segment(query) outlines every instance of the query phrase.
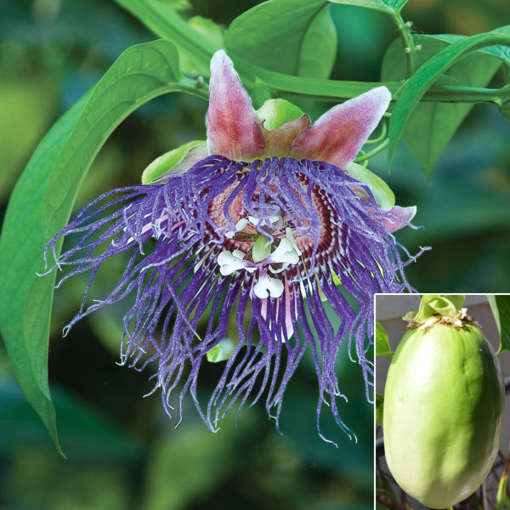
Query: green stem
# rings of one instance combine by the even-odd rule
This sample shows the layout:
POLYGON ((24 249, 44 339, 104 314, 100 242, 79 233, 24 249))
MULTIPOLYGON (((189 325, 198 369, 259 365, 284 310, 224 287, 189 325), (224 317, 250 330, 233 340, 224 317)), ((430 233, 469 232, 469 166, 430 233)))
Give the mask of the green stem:
MULTIPOLYGON (((278 95, 282 93, 303 96, 322 101, 334 101, 350 99, 381 85, 387 86, 392 94, 395 102, 395 92, 400 86, 402 82, 388 82, 382 83, 322 80, 284 75, 259 68, 263 76, 259 80, 271 89, 278 95)), ((499 89, 458 86, 444 86, 434 90, 430 90, 423 96, 422 101, 429 102, 458 103, 493 103, 499 106, 510 100, 510 83, 499 89)), ((196 80, 183 78, 189 85, 189 92, 203 99, 208 99, 208 86, 202 83, 201 79, 196 80)), ((382 134, 370 143, 377 143, 385 136, 382 134)))
POLYGON ((406 56, 406 78, 410 78, 414 73, 418 66, 418 57, 417 53, 419 50, 415 44, 411 32, 412 23, 405 23, 399 11, 395 11, 392 15, 393 21, 403 45, 406 56))
POLYGON ((383 150, 389 145, 389 139, 387 139, 371 151, 364 154, 355 159, 355 163, 359 163, 369 159, 383 150))
POLYGON ((381 131, 380 135, 376 138, 372 139, 369 139, 364 143, 369 145, 374 144, 380 143, 381 141, 385 139, 387 131, 387 121, 385 117, 383 117, 381 125, 381 131))
POLYGON ((510 84, 498 89, 456 86, 445 86, 438 90, 433 90, 426 93, 423 98, 424 101, 443 102, 468 103, 494 103, 500 106, 505 102, 510 100, 510 84))

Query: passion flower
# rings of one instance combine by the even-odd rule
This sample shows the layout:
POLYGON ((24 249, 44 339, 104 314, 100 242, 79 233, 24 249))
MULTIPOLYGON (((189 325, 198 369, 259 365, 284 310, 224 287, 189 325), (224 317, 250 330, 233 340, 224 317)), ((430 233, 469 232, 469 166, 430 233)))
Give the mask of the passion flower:
POLYGON ((58 268, 69 265, 74 269, 60 280, 91 270, 80 310, 65 331, 86 315, 133 294, 136 300, 125 316, 120 362, 131 366, 157 363, 157 387, 161 387, 164 406, 170 416, 172 393, 181 382, 178 410, 181 418, 183 397, 189 391, 204 422, 212 431, 236 401, 241 409, 254 390, 253 404, 264 395, 267 410, 278 422, 285 389, 305 352, 311 349, 319 382, 317 426, 322 405, 327 403, 337 423, 346 430, 338 411, 337 398, 341 396, 334 364, 343 338, 353 346, 366 383, 368 396, 373 382, 373 366, 366 356, 371 343, 374 293, 410 290, 403 273, 404 264, 392 232, 410 223, 415 207, 382 209, 374 197, 373 186, 352 178, 349 169, 368 176, 364 169, 351 163, 382 117, 390 101, 390 92, 383 86, 331 109, 311 126, 309 116, 284 100, 270 100, 256 113, 228 56, 221 50, 212 58, 209 107, 207 114, 207 142, 194 142, 159 158, 145 170, 141 185, 112 190, 94 201, 51 241, 46 249, 52 251, 58 268), (121 279, 107 298, 85 306, 90 286, 104 260, 124 252, 132 253, 121 279), (206 407, 201 407, 197 395, 197 383, 203 360, 226 360, 224 371, 206 407), (55 248, 58 238, 80 233, 79 242, 57 258, 55 248), (235 321, 238 337, 226 355, 220 354, 230 321, 235 321), (332 326, 324 306, 325 300, 342 321, 339 329, 332 326), (350 305, 345 294, 353 296, 357 304, 350 305))

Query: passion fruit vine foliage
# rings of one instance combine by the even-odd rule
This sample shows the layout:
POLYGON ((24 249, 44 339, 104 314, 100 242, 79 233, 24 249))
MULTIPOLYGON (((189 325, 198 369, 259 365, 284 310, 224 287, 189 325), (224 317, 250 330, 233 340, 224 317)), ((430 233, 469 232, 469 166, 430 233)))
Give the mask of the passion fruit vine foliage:
MULTIPOLYGON (((222 48, 230 58, 256 110, 273 98, 290 99, 306 106, 314 102, 340 103, 378 88, 377 97, 391 99, 391 103, 382 120, 379 135, 367 142, 367 148, 360 149, 348 177, 343 177, 355 194, 375 206, 369 219, 385 225, 385 240, 396 229, 409 223, 413 210, 402 211, 394 205, 394 196, 381 179, 365 170, 370 158, 388 148, 390 161, 399 142, 405 139, 430 177, 437 157, 475 103, 495 103, 505 117, 510 118, 510 86, 507 81, 510 64, 510 26, 471 37, 455 35, 416 35, 400 13, 406 0, 270 0, 243 13, 225 30, 208 20, 189 22, 160 0, 116 0, 119 4, 138 18, 161 39, 126 49, 101 80, 87 93, 55 124, 34 153, 11 198, 0 243, 1 295, 10 297, 0 304, 1 332, 21 386, 27 398, 47 427, 57 445, 56 418, 48 386, 48 333, 55 274, 42 278, 36 275, 44 272, 43 252, 49 241, 66 226, 78 191, 93 160, 111 133, 131 112, 156 96, 173 92, 192 94, 206 101, 209 97, 210 61, 222 48), (393 22, 397 35, 382 63, 382 80, 379 84, 328 80, 336 55, 337 40, 329 9, 342 7, 334 4, 349 4, 382 12, 393 22), (502 88, 486 88, 500 68, 505 79, 502 88), (445 103, 456 103, 455 111, 443 109, 445 103), (361 181, 359 186, 352 183, 352 178, 361 181)), ((272 278, 258 281, 260 295, 280 296, 281 285, 272 278)), ((280 264, 293 264, 301 250, 293 244, 292 232, 285 238, 289 248, 280 264)), ((370 361, 363 358, 372 341, 355 340, 358 356, 368 374, 370 361)), ((196 147, 189 146, 171 156, 173 166, 196 147)), ((334 367, 329 367, 329 391, 336 396, 334 367)), ((233 252, 227 262, 245 268, 250 261, 241 262, 233 252)), ((62 244, 61 237, 52 245, 57 262, 62 244)), ((307 167, 308 179, 324 168, 307 167)), ((278 127, 297 118, 279 119, 278 127)), ((318 286, 312 299, 323 296, 318 286)), ((367 138, 358 132, 356 141, 367 138)), ((293 327, 288 325, 287 334, 292 335, 293 327)), ((397 261, 400 273, 404 264, 397 261)), ((358 336, 366 334, 359 328, 358 336)))

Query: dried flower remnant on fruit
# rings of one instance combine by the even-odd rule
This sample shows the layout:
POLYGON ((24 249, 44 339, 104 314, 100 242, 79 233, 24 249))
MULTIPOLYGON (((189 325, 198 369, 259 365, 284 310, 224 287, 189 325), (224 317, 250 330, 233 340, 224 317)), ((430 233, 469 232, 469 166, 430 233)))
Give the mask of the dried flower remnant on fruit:
POLYGON ((142 185, 113 190, 96 199, 48 244, 58 268, 73 267, 58 284, 72 276, 91 270, 81 307, 68 329, 87 314, 132 295, 135 299, 124 318, 125 329, 121 353, 121 363, 143 368, 151 362, 157 365, 155 389, 161 388, 164 407, 172 415, 171 399, 179 384, 178 411, 180 421, 184 396, 189 392, 204 422, 212 431, 236 402, 240 408, 264 398, 267 411, 278 423, 285 389, 307 349, 312 353, 319 384, 317 427, 322 404, 327 404, 339 426, 349 433, 341 418, 336 400, 345 398, 340 390, 334 364, 344 338, 362 370, 369 397, 373 380, 373 365, 367 357, 373 326, 373 293, 411 290, 402 270, 414 257, 402 262, 393 232, 409 224, 416 211, 416 207, 381 209, 368 185, 353 178, 347 170, 390 103, 390 92, 382 86, 331 109, 311 125, 310 118, 285 100, 271 100, 256 112, 228 56, 221 50, 212 59, 206 143, 194 142, 158 158, 144 173, 142 185), (86 305, 91 283, 106 259, 125 252, 131 256, 117 285, 106 299, 86 305), (204 359, 225 361, 224 371, 206 406, 200 405, 196 388, 204 359), (230 323, 235 323, 238 337, 228 354, 218 356, 230 323), (80 233, 78 244, 57 257, 56 244, 62 237, 80 233), (336 327, 328 317, 328 307, 342 320, 336 327), (355 298, 356 306, 349 304, 346 293, 355 298))

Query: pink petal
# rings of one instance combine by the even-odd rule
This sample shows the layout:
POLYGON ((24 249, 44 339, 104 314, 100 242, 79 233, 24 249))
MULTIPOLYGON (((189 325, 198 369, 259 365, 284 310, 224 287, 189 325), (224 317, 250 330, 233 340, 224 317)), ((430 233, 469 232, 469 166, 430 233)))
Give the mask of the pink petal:
POLYGON ((416 206, 406 207, 395 206, 387 212, 387 217, 382 221, 389 230, 392 233, 408 225, 417 212, 416 206))
POLYGON ((268 130, 263 128, 265 139, 265 147, 264 154, 268 157, 274 156, 281 157, 288 157, 293 143, 297 136, 310 126, 310 118, 308 115, 304 115, 299 118, 285 124, 273 130, 268 130))
POLYGON ((297 159, 304 159, 325 161, 345 170, 357 155, 359 151, 379 122, 387 108, 391 99, 391 95, 387 87, 379 87, 334 107, 322 116, 311 126, 298 136, 293 145, 291 155, 297 159))
POLYGON ((240 160, 253 159, 262 154, 264 147, 264 136, 250 99, 233 67, 233 63, 223 50, 219 50, 214 55, 211 61, 211 72, 209 106, 206 117, 207 128, 208 148, 210 154, 218 154, 233 160, 240 160))

